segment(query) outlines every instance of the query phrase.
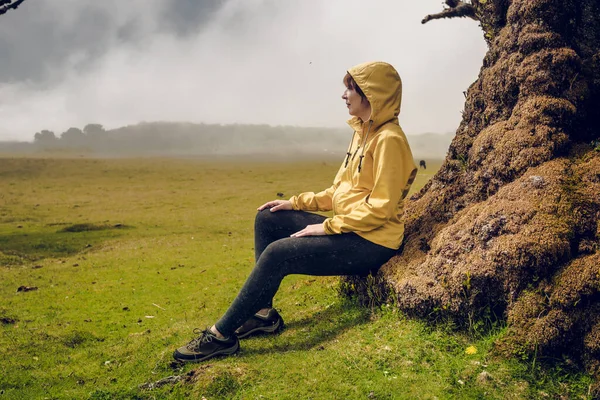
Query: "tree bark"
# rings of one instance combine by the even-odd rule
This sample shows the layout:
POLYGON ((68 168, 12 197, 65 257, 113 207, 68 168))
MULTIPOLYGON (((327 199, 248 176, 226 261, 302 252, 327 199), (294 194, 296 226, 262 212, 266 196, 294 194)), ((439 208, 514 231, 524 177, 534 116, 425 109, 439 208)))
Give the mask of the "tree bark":
POLYGON ((450 317, 466 325, 479 323, 491 315, 508 320, 509 330, 499 347, 507 351, 543 355, 566 353, 583 361, 592 373, 600 374, 600 151, 598 144, 600 116, 600 1, 594 0, 473 0, 471 4, 484 32, 489 47, 477 80, 468 90, 462 120, 441 169, 422 190, 407 201, 404 250, 382 267, 378 277, 394 289, 398 306, 408 314, 432 319, 450 317))
POLYGON ((0 15, 5 14, 8 10, 12 9, 16 9, 26 0, 0 0, 0 15))

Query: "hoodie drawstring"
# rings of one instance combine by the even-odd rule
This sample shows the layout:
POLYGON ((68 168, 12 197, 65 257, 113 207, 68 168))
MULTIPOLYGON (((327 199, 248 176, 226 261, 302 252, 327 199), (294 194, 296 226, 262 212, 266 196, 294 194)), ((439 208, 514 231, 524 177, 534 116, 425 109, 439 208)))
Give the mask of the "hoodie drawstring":
POLYGON ((348 150, 346 154, 346 159, 345 161, 344 168, 346 168, 350 159, 351 154, 352 155, 350 151, 351 151, 352 144, 356 133, 356 131, 354 131, 348 150))
POLYGON ((373 121, 374 120, 370 120, 366 135, 365 134, 365 138, 363 141, 362 147, 361 154, 359 158, 358 172, 360 173, 361 172, 363 157, 364 159, 364 153, 366 142, 368 138, 373 121))
POLYGON ((357 131, 354 131, 348 150, 346 154, 346 158, 344 166, 346 168, 350 160, 351 155, 353 161, 358 151, 362 146, 361 154, 359 158, 358 172, 360 173, 362 168, 362 161, 364 157, 364 151, 365 145, 369 135, 373 122, 374 121, 370 119, 367 131, 361 147, 360 143, 352 155, 351 151, 352 145, 357 131))

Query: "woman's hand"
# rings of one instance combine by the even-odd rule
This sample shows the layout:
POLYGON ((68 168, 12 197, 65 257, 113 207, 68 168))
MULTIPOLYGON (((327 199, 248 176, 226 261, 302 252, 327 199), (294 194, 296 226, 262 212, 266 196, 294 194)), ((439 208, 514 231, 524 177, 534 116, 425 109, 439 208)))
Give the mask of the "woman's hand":
POLYGON ((281 210, 293 210, 292 205, 290 201, 288 200, 274 200, 266 203, 257 208, 257 211, 261 211, 267 208, 269 208, 271 212, 275 212, 281 210))
POLYGON ((323 224, 314 224, 312 225, 308 225, 302 230, 290 235, 292 237, 317 236, 327 235, 324 229, 323 224))

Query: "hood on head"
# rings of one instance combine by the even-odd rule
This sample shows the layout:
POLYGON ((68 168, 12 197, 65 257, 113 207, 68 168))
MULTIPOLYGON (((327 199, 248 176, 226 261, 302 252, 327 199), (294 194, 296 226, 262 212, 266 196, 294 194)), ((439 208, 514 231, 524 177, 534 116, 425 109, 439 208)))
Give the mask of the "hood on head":
MULTIPOLYGON (((352 77, 363 92, 369 101, 371 106, 371 120, 373 121, 372 130, 375 130, 387 122, 397 122, 398 116, 400 111, 402 92, 402 84, 401 79, 397 71, 390 64, 383 62, 367 62, 350 68, 348 72, 352 77)), ((348 122, 354 129, 362 125, 359 117, 353 117, 348 122)))

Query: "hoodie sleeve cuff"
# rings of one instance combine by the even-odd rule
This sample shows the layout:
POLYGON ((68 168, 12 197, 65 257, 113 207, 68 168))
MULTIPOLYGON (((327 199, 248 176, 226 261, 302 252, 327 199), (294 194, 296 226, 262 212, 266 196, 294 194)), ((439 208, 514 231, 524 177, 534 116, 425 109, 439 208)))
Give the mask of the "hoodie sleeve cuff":
POLYGON ((296 196, 292 196, 289 200, 292 206, 292 209, 295 210, 300 210, 298 203, 298 197, 296 196))
POLYGON ((326 234, 329 235, 339 234, 341 232, 336 232, 333 228, 331 224, 331 218, 327 218, 323 223, 323 227, 326 234))

